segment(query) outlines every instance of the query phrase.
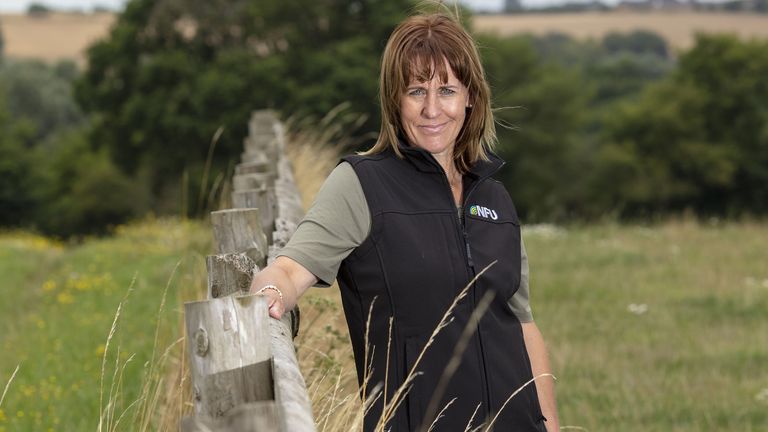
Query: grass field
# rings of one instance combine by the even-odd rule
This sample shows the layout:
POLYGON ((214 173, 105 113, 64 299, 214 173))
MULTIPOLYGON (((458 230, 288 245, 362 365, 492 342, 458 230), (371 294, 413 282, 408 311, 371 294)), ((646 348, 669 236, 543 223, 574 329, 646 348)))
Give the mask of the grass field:
MULTIPOLYGON (((531 227, 524 232, 532 268, 533 303, 536 318, 549 343, 556 375, 562 424, 598 431, 762 431, 768 429, 768 273, 764 262, 768 225, 755 223, 703 225, 692 222, 671 222, 652 227, 606 225, 567 228, 531 227)), ((97 430, 100 412, 108 412, 107 400, 114 401, 113 427, 102 430, 173 430, 182 408, 183 387, 178 380, 183 345, 177 342, 182 301, 199 297, 204 285, 203 257, 210 234, 198 224, 158 220, 124 228, 113 239, 91 240, 79 246, 65 246, 29 234, 11 233, 0 235, 0 270, 4 276, 0 284, 2 328, 0 367, 1 389, 17 365, 21 365, 0 408, 0 431, 54 430, 97 430), (99 405, 102 359, 115 312, 131 285, 133 289, 122 306, 115 334, 108 348, 102 409, 99 405), (167 284, 169 288, 166 309, 160 315, 160 334, 154 372, 149 371, 159 306, 167 284), (144 413, 139 401, 114 428, 118 415, 139 397, 149 397, 144 413), (108 397, 116 367, 122 378, 119 396, 108 397), (156 360, 171 345, 170 357, 164 363, 156 360), (148 424, 140 429, 134 416, 148 424)), ((302 301, 305 316, 297 346, 313 399, 320 430, 341 431, 356 407, 353 365, 336 291, 313 289, 302 301)))
MULTIPOLYGON (((493 32, 505 35, 524 33, 543 34, 553 32, 560 32, 579 38, 599 38, 609 32, 618 31, 626 32, 637 29, 651 30, 660 34, 676 49, 685 49, 691 47, 695 32, 735 33, 745 38, 768 38, 768 15, 688 12, 611 12, 605 13, 499 15, 476 15, 473 20, 474 29, 483 32, 493 32)), ((7 57, 34 58, 50 61, 72 59, 83 65, 85 49, 89 44, 105 35, 115 18, 113 14, 52 14, 46 17, 31 17, 24 15, 0 14, 0 27, 5 38, 5 50, 7 57)))
POLYGON ((203 255, 208 248, 209 233, 198 224, 166 220, 156 220, 120 228, 114 238, 89 240, 79 245, 64 245, 25 233, 0 233, 0 351, 0 392, 4 388, 15 368, 19 369, 0 408, 0 431, 170 430, 162 426, 163 416, 178 414, 157 410, 161 406, 182 406, 174 398, 182 393, 166 373, 174 369, 166 367, 180 358, 183 343, 174 343, 179 337, 182 299, 194 299, 197 293, 204 292, 205 270, 203 255), (112 339, 107 341, 118 307, 120 312, 112 339), (163 311, 159 311, 167 287, 167 303, 163 311), (172 355, 161 357, 168 346, 172 355), (99 427, 100 413, 104 413, 103 425, 99 427), (116 424, 123 411, 125 416, 116 424))

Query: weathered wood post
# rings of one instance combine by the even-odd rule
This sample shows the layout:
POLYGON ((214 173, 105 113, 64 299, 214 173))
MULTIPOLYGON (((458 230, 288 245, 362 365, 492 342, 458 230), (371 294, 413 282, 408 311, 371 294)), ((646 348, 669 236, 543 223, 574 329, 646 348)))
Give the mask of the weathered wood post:
POLYGON ((190 338, 188 345, 196 414, 213 419, 221 417, 237 406, 246 403, 268 401, 274 404, 274 392, 272 385, 271 349, 266 300, 260 296, 249 295, 237 297, 233 296, 185 304, 186 330, 190 338))

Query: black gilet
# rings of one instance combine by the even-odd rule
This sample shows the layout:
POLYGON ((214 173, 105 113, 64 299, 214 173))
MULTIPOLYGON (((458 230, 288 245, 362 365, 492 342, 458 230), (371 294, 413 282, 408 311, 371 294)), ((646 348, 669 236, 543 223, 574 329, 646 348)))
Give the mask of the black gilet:
POLYGON ((374 155, 345 157, 358 176, 371 213, 371 229, 368 238, 342 262, 338 276, 344 310, 351 337, 359 382, 367 397, 379 390, 380 395, 364 419, 364 431, 372 431, 381 415, 384 402, 389 403, 411 369, 439 321, 456 297, 475 275, 494 262, 477 280, 454 310, 449 324, 440 331, 417 365, 418 373, 405 399, 390 418, 385 429, 393 432, 427 430, 437 412, 442 411, 433 431, 464 431, 471 418, 473 427, 487 421, 501 411, 494 425, 494 431, 544 431, 543 420, 534 383, 528 385, 501 408, 510 395, 533 377, 520 323, 506 303, 519 287, 521 259, 520 226, 514 205, 503 185, 489 177, 504 164, 497 156, 478 162, 463 178, 463 206, 458 213, 445 172, 430 153, 417 148, 401 145, 402 159, 391 150, 374 155), (461 362, 440 396, 434 394, 474 309, 486 293, 490 293, 492 300, 460 356, 461 362), (424 418, 434 396, 439 402, 431 419, 424 418))

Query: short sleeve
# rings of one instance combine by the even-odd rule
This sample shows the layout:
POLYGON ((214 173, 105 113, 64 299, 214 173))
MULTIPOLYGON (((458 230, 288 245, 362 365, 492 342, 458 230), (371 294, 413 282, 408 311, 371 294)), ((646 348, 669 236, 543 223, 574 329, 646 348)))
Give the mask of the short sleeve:
POLYGON ((277 256, 287 256, 303 266, 319 279, 317 286, 329 286, 335 279, 341 262, 358 246, 366 239, 370 230, 371 222, 370 212, 359 179, 350 164, 342 162, 330 174, 319 191, 312 205, 285 247, 279 252, 277 256))
POLYGON ((529 268, 527 255, 522 238, 521 241, 521 277, 519 289, 508 301, 508 305, 520 322, 533 322, 533 317, 532 310, 530 306, 529 268))

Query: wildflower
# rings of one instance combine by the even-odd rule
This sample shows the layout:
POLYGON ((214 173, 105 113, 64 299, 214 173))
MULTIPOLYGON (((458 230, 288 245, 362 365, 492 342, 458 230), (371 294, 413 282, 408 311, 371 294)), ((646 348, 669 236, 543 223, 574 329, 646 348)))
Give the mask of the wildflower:
POLYGON ((55 290, 57 286, 56 282, 52 280, 47 280, 43 285, 42 287, 45 292, 49 292, 55 290))
POLYGON ((4 422, 6 419, 6 417, 4 412, 1 408, 0 411, 0 422, 4 422))
POLYGON ((26 397, 30 397, 34 395, 35 394, 35 390, 34 387, 30 386, 22 386, 21 389, 21 393, 26 397))
POLYGON ((97 357, 99 357, 103 356, 104 353, 106 348, 105 344, 100 344, 96 349, 96 351, 95 352, 97 357))
POLYGON ((62 304, 70 304, 74 302, 74 297, 68 292, 65 291, 60 293, 57 296, 57 301, 62 304))
POLYGON ((759 402, 768 403, 768 387, 764 388, 759 392, 756 394, 755 399, 759 402))
POLYGON ((641 315, 647 312, 648 310, 648 305, 646 304, 638 304, 632 303, 628 305, 627 310, 632 313, 637 315, 641 315))

